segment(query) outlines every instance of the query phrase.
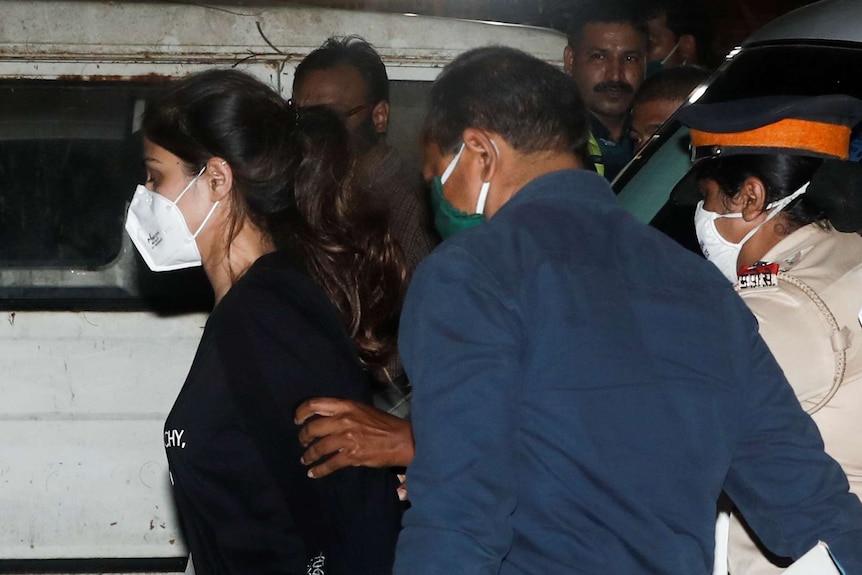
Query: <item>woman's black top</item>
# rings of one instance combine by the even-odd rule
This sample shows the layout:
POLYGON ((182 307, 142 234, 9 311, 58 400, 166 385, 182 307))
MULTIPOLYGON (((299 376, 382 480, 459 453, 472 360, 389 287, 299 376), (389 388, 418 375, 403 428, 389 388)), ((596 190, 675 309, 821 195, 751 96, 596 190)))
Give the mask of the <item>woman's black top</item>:
POLYGON ((217 305, 207 322, 194 362, 165 425, 165 443, 177 506, 197 575, 230 573, 269 574, 389 574, 402 511, 396 494, 397 480, 387 469, 347 468, 322 479, 307 479, 293 410, 309 397, 328 396, 371 402, 368 379, 360 367, 352 341, 323 290, 284 253, 277 252, 260 257, 217 305))

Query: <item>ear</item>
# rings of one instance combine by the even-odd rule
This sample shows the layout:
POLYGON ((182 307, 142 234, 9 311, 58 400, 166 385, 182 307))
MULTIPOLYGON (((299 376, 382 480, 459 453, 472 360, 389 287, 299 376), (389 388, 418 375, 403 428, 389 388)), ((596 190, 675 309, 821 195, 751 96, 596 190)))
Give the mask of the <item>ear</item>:
POLYGON ((207 163, 205 174, 208 176, 208 185, 210 192, 210 197, 211 201, 222 201, 229 196, 229 194, 233 187, 233 182, 232 169, 225 159, 216 156, 211 158, 207 163))
POLYGON ((388 101, 381 101, 373 107, 371 114, 371 118, 377 133, 386 133, 388 130, 388 120, 390 107, 388 101))
POLYGON ((570 45, 566 45, 564 52, 564 68, 566 73, 570 76, 573 74, 574 68, 574 49, 570 45))
POLYGON ((750 222, 756 219, 762 215, 766 205, 766 191, 762 180, 754 176, 750 176, 744 182, 739 192, 731 200, 733 204, 740 206, 744 221, 750 222))
MULTIPOLYGON (((489 182, 499 167, 500 158, 499 145, 495 145, 491 134, 476 128, 468 128, 463 131, 462 137, 465 144, 465 154, 461 161, 466 161, 471 168, 477 170, 482 182, 489 182)), ((497 139, 503 141, 498 135, 497 139)))
POLYGON ((684 65, 694 65, 698 64, 697 51, 697 43, 695 37, 691 34, 685 34, 680 36, 678 40, 679 42, 678 52, 681 60, 684 65))

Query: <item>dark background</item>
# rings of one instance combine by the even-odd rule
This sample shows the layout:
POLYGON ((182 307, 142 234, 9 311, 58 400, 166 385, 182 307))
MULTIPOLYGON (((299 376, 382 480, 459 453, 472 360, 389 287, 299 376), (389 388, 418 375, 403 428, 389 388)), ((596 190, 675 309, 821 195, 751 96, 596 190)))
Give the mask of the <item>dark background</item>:
MULTIPOLYGON (((583 0, 301 0, 297 1, 281 0, 285 3, 293 3, 361 10, 395 12, 410 12, 419 14, 500 21, 545 26, 552 22, 555 12, 576 5, 583 0)), ((703 7, 713 25, 714 42, 711 50, 713 62, 720 62, 728 52, 761 26, 778 16, 803 5, 810 4, 814 0, 703 0, 703 7)))

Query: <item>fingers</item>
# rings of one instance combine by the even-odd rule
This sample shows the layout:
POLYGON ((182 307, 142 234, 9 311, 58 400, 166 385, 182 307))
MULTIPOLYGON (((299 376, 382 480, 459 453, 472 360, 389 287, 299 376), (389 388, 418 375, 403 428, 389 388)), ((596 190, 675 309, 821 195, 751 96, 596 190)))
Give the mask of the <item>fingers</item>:
POLYGON ((315 415, 326 416, 330 416, 335 415, 351 408, 353 401, 347 399, 325 398, 312 398, 302 403, 297 409, 295 413, 295 423, 300 426, 309 418, 315 415))
POLYGON ((350 422, 336 417, 322 417, 307 422, 300 430, 299 435, 299 441, 304 447, 308 447, 310 444, 319 439, 343 431, 346 427, 350 425, 350 422))
POLYGON ((397 489, 397 494, 400 501, 408 501, 408 495, 406 481, 406 474, 396 474, 399 481, 399 485, 397 489))
POLYGON ((334 472, 349 466, 356 466, 350 460, 345 452, 340 452, 318 465, 314 466, 309 469, 307 475, 311 478, 318 479, 326 476, 334 472))
POLYGON ((310 465, 328 456, 338 453, 342 453, 355 459, 357 451, 356 442, 351 437, 343 435, 337 436, 327 436, 322 438, 314 443, 306 449, 301 458, 302 465, 310 465))

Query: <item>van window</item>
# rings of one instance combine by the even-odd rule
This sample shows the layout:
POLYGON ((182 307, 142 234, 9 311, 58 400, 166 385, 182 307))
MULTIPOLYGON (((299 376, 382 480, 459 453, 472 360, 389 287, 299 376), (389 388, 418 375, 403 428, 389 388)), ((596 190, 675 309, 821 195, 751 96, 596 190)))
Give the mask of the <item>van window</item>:
POLYGON ((125 206, 136 183, 144 180, 140 164, 140 140, 132 130, 135 102, 141 100, 146 88, 132 85, 35 81, 0 82, 0 266, 45 267, 73 266, 94 269, 108 264, 116 258, 120 250, 125 206))
POLYGON ((207 309, 211 304, 211 292, 200 270, 165 274, 151 274, 131 245, 124 231, 125 210, 136 185, 145 181, 142 159, 142 139, 138 126, 147 94, 156 86, 150 82, 59 80, 0 80, 0 307, 7 309, 114 309, 118 306, 140 309, 182 311, 207 309))
POLYGON ((429 92, 432 83, 427 81, 390 81, 390 128, 387 137, 388 142, 397 150, 408 168, 418 173, 421 172, 421 156, 422 152, 419 140, 419 133, 426 111, 429 92))

